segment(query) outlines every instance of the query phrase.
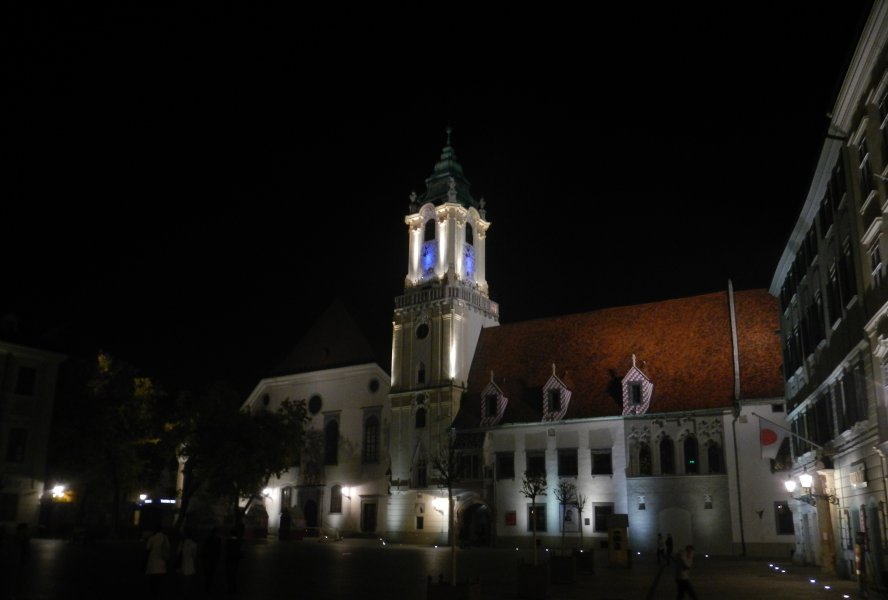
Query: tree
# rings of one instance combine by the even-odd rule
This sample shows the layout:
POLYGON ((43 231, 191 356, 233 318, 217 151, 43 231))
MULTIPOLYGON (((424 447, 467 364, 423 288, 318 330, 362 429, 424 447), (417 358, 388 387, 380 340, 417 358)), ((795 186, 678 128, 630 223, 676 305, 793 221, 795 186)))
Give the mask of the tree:
POLYGON ((224 384, 210 391, 209 398, 197 405, 204 408, 185 421, 187 428, 182 436, 178 455, 185 478, 192 481, 183 486, 183 514, 186 489, 191 497, 201 487, 230 505, 233 514, 235 526, 239 528, 253 501, 272 476, 278 476, 299 463, 307 418, 305 402, 285 400, 276 411, 261 409, 254 412, 239 409, 236 404, 232 405, 229 392, 224 384), (207 410, 215 405, 219 412, 207 410), (244 506, 240 505, 240 500, 246 500, 244 506))
POLYGON ((546 495, 547 483, 545 473, 525 471, 520 492, 522 495, 530 500, 531 508, 531 515, 532 535, 534 566, 538 566, 538 555, 536 539, 537 528, 536 527, 537 521, 535 501, 537 497, 546 495))
POLYGON ((565 479, 560 479, 554 491, 555 496, 558 501, 561 508, 561 552, 564 553, 565 537, 565 525, 568 506, 575 505, 576 501, 576 485, 572 482, 565 479))
POLYGON ((583 512, 588 500, 586 495, 577 493, 575 501, 575 504, 577 508, 578 516, 578 521, 580 536, 580 550, 584 551, 583 530, 583 512))
POLYGON ((111 535, 117 535, 124 524, 123 505, 139 488, 151 488, 157 484, 166 465, 160 434, 162 429, 156 404, 166 395, 156 381, 142 375, 134 366, 100 351, 94 360, 73 365, 64 384, 64 394, 70 401, 60 405, 55 418, 51 465, 56 475, 70 482, 79 498, 78 522, 84 524, 91 512, 110 513, 111 535))
POLYGON ((458 482, 461 475, 461 467, 459 454, 455 444, 456 433, 455 429, 450 428, 448 438, 447 447, 436 454, 432 459, 432 467, 438 472, 440 484, 446 487, 448 492, 448 539, 451 550, 451 586, 456 586, 456 551, 453 508, 453 486, 458 482))

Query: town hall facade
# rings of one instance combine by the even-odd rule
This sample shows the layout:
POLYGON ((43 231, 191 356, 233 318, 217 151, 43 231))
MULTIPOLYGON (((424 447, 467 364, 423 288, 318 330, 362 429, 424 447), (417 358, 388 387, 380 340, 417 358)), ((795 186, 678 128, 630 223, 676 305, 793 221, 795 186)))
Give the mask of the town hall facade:
POLYGON ((641 550, 653 549, 657 532, 672 533, 677 544, 693 543, 704 551, 725 554, 786 554, 794 540, 781 475, 759 453, 759 418, 784 425, 777 303, 765 290, 723 291, 700 296, 501 325, 498 304, 491 298, 486 265, 488 235, 492 228, 483 199, 476 201, 450 142, 449 137, 422 195, 412 194, 406 219, 408 253, 403 293, 394 299, 391 357, 377 358, 341 306, 335 304, 272 376, 260 381, 243 406, 249 410, 273 409, 286 398, 308 402, 310 446, 301 464, 270 483, 259 506, 274 535, 284 512, 312 534, 332 536, 375 535, 393 541, 427 544, 446 542, 449 510, 454 511, 456 536, 463 545, 530 544, 532 518, 545 543, 555 543, 564 531, 571 545, 579 546, 581 530, 587 546, 605 542, 609 515, 628 514, 630 545, 641 550), (459 468, 452 507, 433 463, 453 446, 459 468), (532 507, 519 490, 527 472, 545 474, 548 490, 532 507), (570 482, 587 502, 583 511, 559 504, 553 490, 562 481, 570 482))

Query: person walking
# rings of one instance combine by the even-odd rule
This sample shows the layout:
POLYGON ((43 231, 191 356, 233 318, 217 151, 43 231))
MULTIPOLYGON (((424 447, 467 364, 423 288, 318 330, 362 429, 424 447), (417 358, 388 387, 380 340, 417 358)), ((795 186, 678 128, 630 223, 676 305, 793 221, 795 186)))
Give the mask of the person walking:
POLYGON ((149 537, 146 543, 147 557, 145 569, 145 573, 148 581, 148 590, 150 598, 159 598, 161 593, 161 589, 167 570, 167 562, 170 557, 170 542, 159 523, 155 529, 154 533, 149 537))
POLYGON ((691 584, 689 577, 691 567, 693 563, 694 549, 692 545, 688 545, 683 551, 679 552, 676 558, 675 574, 677 595, 675 600, 682 600, 686 594, 693 600, 697 600, 697 596, 691 584))
POLYGON ((196 568, 197 545, 194 540, 190 527, 186 529, 178 550, 179 573, 181 577, 181 587, 182 593, 185 598, 192 596, 195 592, 194 583, 196 568))
POLYGON ((218 529, 214 526, 203 542, 200 558, 201 562, 201 568, 204 574, 205 584, 205 589, 207 593, 212 592, 214 576, 222 551, 222 541, 218 533, 218 529))
POLYGON ((665 554, 666 564, 671 564, 673 556, 673 550, 674 544, 673 539, 671 533, 668 533, 665 542, 665 554))
POLYGON ((237 591, 237 572, 240 561, 242 557, 242 542, 238 528, 232 528, 230 536, 226 541, 225 548, 225 572, 227 584, 227 590, 229 595, 234 595, 237 591))
POLYGON ((657 556, 657 565, 660 566, 662 561, 665 557, 665 547, 663 538, 661 533, 658 533, 657 536, 656 546, 657 556))

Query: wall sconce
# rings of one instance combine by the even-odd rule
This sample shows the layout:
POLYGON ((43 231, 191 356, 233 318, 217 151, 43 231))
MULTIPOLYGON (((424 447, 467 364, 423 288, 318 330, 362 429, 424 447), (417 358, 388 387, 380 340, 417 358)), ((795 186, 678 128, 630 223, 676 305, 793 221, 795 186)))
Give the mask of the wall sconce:
POLYGON ((262 495, 267 498, 270 498, 272 493, 272 489, 269 487, 267 487, 262 490, 262 495))
POLYGON ((352 488, 351 488, 344 486, 341 488, 341 492, 342 496, 350 500, 351 500, 351 496, 352 488))
POLYGON ((432 501, 432 505, 434 509, 443 514, 446 508, 447 504, 447 500, 441 497, 437 497, 432 501))
MULTIPOLYGON (((799 476, 799 481, 802 493, 796 498, 801 501, 815 507, 817 499, 823 499, 837 506, 841 503, 834 494, 820 494, 812 492, 813 482, 813 476, 806 472, 799 476)), ((789 479, 783 483, 786 489, 792 497, 792 493, 796 490, 797 486, 796 481, 789 479)))

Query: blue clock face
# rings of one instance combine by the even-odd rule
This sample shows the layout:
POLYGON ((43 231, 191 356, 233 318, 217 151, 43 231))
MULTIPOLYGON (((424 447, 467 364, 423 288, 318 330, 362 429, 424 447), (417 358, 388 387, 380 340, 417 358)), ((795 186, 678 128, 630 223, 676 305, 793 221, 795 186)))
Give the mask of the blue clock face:
POLYGON ((420 259, 422 273, 425 275, 431 273, 434 269, 437 259, 437 246, 435 240, 424 242, 422 247, 420 259))
POLYGON ((475 268, 475 261, 474 250, 473 246, 466 244, 464 247, 464 253, 463 260, 464 270, 467 277, 471 278, 474 276, 475 268))

